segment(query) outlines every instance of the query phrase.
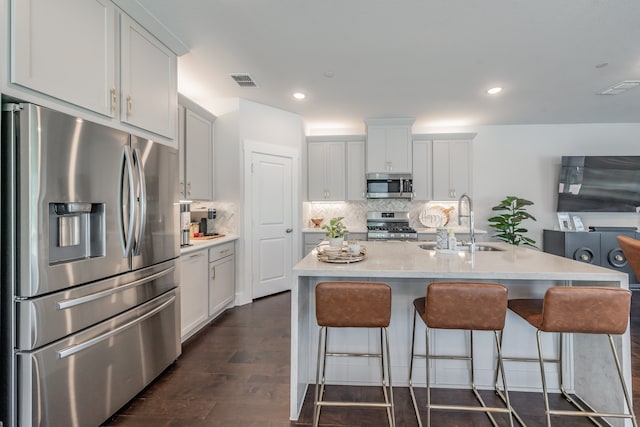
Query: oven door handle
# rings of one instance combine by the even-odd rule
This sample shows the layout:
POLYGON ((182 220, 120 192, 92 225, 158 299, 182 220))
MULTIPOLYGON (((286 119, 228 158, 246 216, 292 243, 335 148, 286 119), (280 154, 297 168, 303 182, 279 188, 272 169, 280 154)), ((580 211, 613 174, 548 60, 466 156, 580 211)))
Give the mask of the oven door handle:
POLYGON ((136 280, 125 285, 90 294, 85 296, 72 299, 58 301, 56 305, 58 310, 62 310, 77 306, 82 304, 100 299, 123 291, 149 282, 164 276, 174 271, 176 267, 170 267, 170 268, 143 278, 136 280))
POLYGON ((61 359, 69 357, 76 354, 116 335, 131 327, 135 326, 163 310, 171 304, 175 302, 176 298, 174 294, 170 299, 145 314, 110 331, 79 344, 58 351, 58 358, 61 359))

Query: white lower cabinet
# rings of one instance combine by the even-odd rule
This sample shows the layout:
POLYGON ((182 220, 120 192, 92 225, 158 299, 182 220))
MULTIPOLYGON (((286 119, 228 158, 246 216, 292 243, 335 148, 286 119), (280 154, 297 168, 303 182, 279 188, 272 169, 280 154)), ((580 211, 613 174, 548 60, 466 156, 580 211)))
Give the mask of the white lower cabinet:
POLYGON ((180 284, 181 316, 181 336, 183 341, 197 331, 208 319, 208 307, 207 303, 208 299, 207 295, 208 291, 207 283, 208 279, 208 265, 207 250, 202 250, 181 257, 180 284))
POLYGON ((235 242, 228 242, 211 247, 206 247, 196 252, 181 256, 181 280, 180 284, 181 292, 181 338, 182 342, 194 334, 233 303, 235 295, 235 242))
POLYGON ((209 316, 215 316, 222 312, 229 304, 233 302, 235 294, 235 268, 234 243, 231 242, 209 249, 209 281, 208 312, 209 316))

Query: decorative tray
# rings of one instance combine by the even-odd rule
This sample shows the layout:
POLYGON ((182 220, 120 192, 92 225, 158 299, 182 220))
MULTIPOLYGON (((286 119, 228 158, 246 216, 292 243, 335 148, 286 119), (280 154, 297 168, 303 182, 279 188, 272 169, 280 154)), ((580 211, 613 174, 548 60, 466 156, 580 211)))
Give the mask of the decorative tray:
POLYGON ((344 264, 358 262, 364 260, 366 257, 366 247, 360 245, 360 253, 357 255, 353 255, 349 254, 347 246, 343 246, 339 251, 337 248, 332 248, 326 243, 322 243, 316 247, 318 260, 323 262, 344 264))

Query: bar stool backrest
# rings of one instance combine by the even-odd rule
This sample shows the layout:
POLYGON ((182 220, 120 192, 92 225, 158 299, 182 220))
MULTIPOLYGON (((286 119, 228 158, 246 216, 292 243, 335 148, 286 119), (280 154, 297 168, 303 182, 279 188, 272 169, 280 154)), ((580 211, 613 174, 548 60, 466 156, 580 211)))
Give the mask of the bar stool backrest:
POLYGON ((640 241, 629 237, 620 235, 621 236, 617 236, 617 240, 625 256, 636 276, 636 277, 640 278, 640 241))
POLYGON ((622 334, 626 331, 630 311, 631 293, 625 289, 596 287, 552 287, 546 291, 543 302, 541 323, 539 329, 546 332, 556 332, 602 334, 610 334, 617 335, 622 334))
POLYGON ((324 282, 318 284, 315 290, 316 302, 316 316, 318 325, 322 327, 360 327, 371 328, 388 327, 391 315, 391 289, 387 284, 371 282, 324 282))
POLYGON ((487 330, 502 330, 504 326, 508 300, 506 287, 498 284, 463 282, 433 282, 428 285, 427 290, 425 313, 425 322, 429 328, 444 329, 487 330))

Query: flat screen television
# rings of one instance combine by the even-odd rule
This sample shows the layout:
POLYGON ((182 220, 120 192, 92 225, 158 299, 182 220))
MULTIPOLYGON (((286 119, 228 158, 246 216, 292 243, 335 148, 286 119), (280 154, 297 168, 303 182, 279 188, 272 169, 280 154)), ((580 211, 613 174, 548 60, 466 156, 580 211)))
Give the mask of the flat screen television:
POLYGON ((563 156, 560 175, 557 212, 640 212, 640 156, 563 156))

